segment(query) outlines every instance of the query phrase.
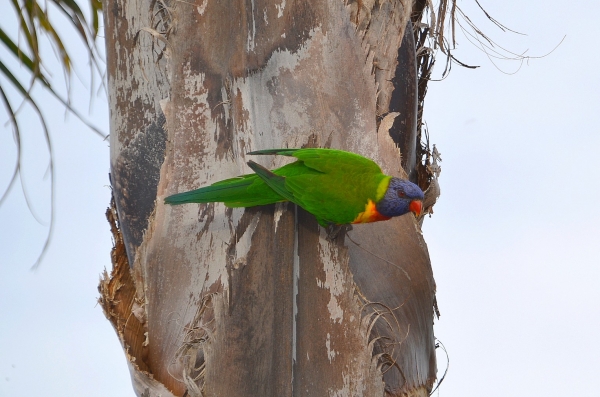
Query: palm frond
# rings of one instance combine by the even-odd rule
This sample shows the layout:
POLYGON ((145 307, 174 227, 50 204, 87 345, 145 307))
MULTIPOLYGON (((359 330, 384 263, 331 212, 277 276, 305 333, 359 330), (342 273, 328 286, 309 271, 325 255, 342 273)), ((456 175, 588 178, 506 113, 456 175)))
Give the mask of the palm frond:
MULTIPOLYGON (((23 83, 9 66, 8 59, 0 59, 0 82, 0 99, 14 132, 17 152, 17 158, 14 170, 8 184, 0 197, 1 206, 21 175, 20 171, 22 158, 21 131, 19 125, 18 108, 12 106, 3 83, 13 87, 21 98, 22 104, 31 106, 39 118, 44 134, 47 149, 50 155, 49 169, 51 190, 50 197, 51 209, 49 230, 42 251, 33 267, 37 267, 44 256, 50 243, 54 226, 54 160, 50 132, 43 114, 41 104, 31 95, 34 86, 37 82, 67 109, 71 113, 102 138, 106 138, 106 134, 92 124, 70 104, 68 94, 66 98, 59 93, 46 72, 41 54, 41 37, 45 37, 54 50, 65 78, 68 93, 73 67, 73 60, 63 40, 64 28, 59 31, 51 20, 48 7, 52 6, 65 15, 88 51, 88 60, 91 66, 92 82, 95 72, 102 76, 101 56, 96 45, 102 8, 101 0, 88 0, 92 11, 91 24, 89 24, 80 7, 74 0, 52 0, 48 1, 26 0, 10 0, 18 20, 19 31, 15 32, 17 39, 13 39, 6 31, 0 28, 0 41, 8 50, 8 55, 14 57, 29 76, 29 83, 23 83)), ((34 217, 38 219, 35 213, 22 183, 24 196, 30 211, 34 217)))

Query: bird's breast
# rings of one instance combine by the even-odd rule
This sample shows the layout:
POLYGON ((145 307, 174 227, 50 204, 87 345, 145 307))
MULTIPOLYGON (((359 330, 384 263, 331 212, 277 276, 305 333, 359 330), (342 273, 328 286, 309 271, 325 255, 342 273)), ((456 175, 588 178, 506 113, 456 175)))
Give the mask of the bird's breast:
POLYGON ((379 221, 388 220, 392 218, 385 216, 378 212, 375 204, 370 198, 365 207, 365 211, 358 214, 358 216, 354 219, 353 224, 363 223, 367 223, 379 221))

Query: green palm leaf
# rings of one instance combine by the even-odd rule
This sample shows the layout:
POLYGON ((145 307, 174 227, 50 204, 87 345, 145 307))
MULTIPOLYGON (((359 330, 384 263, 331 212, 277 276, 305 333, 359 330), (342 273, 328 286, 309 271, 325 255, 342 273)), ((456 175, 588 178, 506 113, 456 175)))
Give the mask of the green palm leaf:
MULTIPOLYGON (((0 195, 0 206, 4 201, 20 175, 22 155, 21 137, 18 114, 6 93, 5 83, 12 86, 21 97, 23 103, 32 107, 40 119, 47 147, 50 154, 51 206, 50 225, 44 246, 34 266, 35 267, 40 263, 50 243, 54 224, 54 162, 50 134, 44 116, 38 103, 31 93, 34 86, 38 82, 71 113, 83 122, 94 132, 103 138, 107 138, 105 134, 89 122, 69 104, 69 97, 65 98, 59 94, 49 78, 44 72, 43 62, 40 49, 40 36, 45 36, 54 49, 66 79, 67 89, 72 75, 72 59, 59 32, 51 21, 48 6, 54 7, 66 16, 88 51, 88 59, 93 68, 91 72, 94 77, 94 69, 101 75, 100 57, 95 42, 98 34, 100 14, 102 10, 102 3, 98 0, 89 0, 92 13, 92 24, 88 23, 79 5, 73 0, 54 0, 39 2, 35 0, 11 0, 18 22, 19 30, 15 35, 22 40, 16 40, 0 27, 0 41, 8 50, 8 56, 14 57, 29 75, 29 82, 23 83, 8 66, 8 59, 0 59, 0 81, 0 102, 3 106, 13 130, 16 142, 17 158, 13 173, 7 186, 0 195)), ((25 190, 23 189, 24 196, 31 213, 37 219, 25 190)))

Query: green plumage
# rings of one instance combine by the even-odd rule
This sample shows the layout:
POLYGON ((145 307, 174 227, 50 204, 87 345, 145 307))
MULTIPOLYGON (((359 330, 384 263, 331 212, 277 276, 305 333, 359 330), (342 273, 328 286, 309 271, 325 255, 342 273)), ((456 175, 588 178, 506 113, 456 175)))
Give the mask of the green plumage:
POLYGON ((380 167, 373 161, 353 153, 331 149, 305 148, 307 149, 273 149, 251 152, 250 155, 283 155, 295 157, 297 161, 271 171, 251 161, 247 164, 257 173, 224 180, 199 189, 166 197, 165 202, 170 204, 222 202, 229 207, 247 207, 270 204, 285 201, 292 201, 314 215, 323 227, 331 223, 340 224, 349 224, 364 210, 369 199, 377 203, 383 193, 378 191, 381 181, 391 178, 382 173, 380 167))

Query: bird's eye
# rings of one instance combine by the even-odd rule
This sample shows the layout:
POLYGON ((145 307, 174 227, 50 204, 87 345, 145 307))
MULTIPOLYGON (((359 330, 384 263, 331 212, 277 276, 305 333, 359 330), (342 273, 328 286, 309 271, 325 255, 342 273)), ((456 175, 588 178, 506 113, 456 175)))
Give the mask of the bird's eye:
POLYGON ((399 190, 397 193, 398 197, 404 197, 406 196, 405 192, 399 190))

